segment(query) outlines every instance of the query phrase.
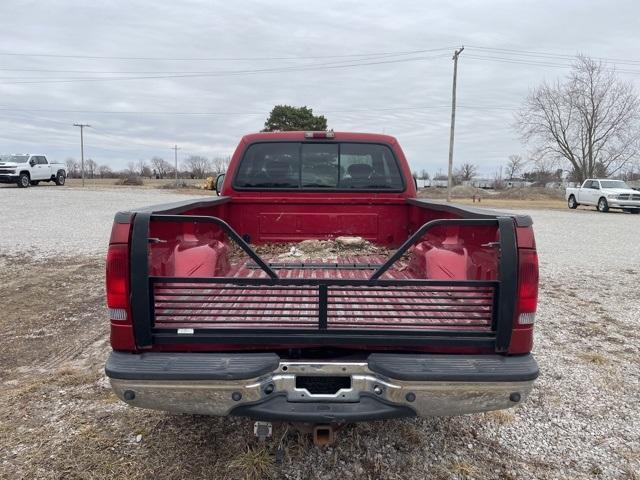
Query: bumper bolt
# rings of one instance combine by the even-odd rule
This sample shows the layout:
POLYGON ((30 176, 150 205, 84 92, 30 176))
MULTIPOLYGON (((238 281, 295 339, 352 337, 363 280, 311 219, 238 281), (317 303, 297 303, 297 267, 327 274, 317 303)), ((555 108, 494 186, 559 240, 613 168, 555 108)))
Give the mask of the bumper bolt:
POLYGON ((235 401, 240 401, 242 398, 242 394, 239 392, 233 392, 232 395, 232 399, 235 401))
POLYGON ((125 390, 123 394, 123 398, 127 401, 130 401, 135 399, 135 392, 131 390, 125 390))
POLYGON ((512 402, 516 403, 520 402, 521 398, 521 394, 517 392, 513 392, 515 393, 511 393, 509 398, 512 402))
POLYGON ((380 385, 375 385, 373 388, 374 393, 378 395, 381 395, 383 391, 382 387, 378 386, 380 385))
POLYGON ((405 399, 409 402, 414 402, 416 398, 416 395, 412 392, 410 392, 406 394, 405 399))
POLYGON ((272 393, 273 393, 274 389, 274 385, 273 384, 269 384, 264 387, 264 393, 268 395, 272 393))

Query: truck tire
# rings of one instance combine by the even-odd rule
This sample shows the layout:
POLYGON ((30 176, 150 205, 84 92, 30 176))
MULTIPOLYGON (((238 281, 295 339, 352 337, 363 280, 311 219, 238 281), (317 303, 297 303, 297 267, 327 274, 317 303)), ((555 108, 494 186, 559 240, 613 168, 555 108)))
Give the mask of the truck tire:
POLYGON ((597 207, 597 209, 598 211, 603 213, 608 212, 609 208, 607 200, 603 197, 601 197, 598 202, 597 207))
POLYGON ((576 200, 574 195, 570 195, 569 199, 568 200, 568 208, 571 209, 576 209, 579 205, 576 200))
POLYGON ((55 178, 54 180, 56 185, 61 186, 65 185, 66 177, 64 173, 64 172, 61 171, 57 173, 55 178))
POLYGON ((29 173, 21 173, 18 178, 17 182, 17 186, 20 188, 26 188, 30 186, 31 185, 29 173))
POLYGON ((32 181, 29 183, 33 186, 37 186, 39 183, 39 181, 32 181))

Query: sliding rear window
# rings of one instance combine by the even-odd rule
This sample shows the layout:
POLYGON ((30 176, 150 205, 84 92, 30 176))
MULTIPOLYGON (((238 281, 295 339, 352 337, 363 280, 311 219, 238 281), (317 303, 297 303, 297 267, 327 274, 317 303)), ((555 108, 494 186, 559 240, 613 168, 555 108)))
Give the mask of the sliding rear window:
POLYGON ((397 162, 390 148, 386 145, 370 143, 326 143, 271 142, 251 144, 245 152, 234 180, 234 189, 268 190, 314 190, 403 191, 404 186, 397 162))

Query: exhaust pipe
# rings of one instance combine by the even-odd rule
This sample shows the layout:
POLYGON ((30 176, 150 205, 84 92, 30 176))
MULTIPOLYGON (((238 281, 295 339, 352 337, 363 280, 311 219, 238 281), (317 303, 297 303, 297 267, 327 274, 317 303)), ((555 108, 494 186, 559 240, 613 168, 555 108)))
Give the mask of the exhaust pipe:
POLYGON ((336 435, 336 431, 333 426, 329 425, 315 425, 313 429, 313 441, 316 446, 327 446, 333 444, 335 441, 336 435))

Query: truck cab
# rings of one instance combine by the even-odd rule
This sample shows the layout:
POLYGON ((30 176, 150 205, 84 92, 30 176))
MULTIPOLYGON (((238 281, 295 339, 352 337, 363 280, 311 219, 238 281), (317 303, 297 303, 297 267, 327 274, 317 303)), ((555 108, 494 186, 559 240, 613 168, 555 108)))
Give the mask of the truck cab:
POLYGON ((197 414, 246 416, 261 421, 305 422, 331 429, 337 424, 397 417, 464 414, 512 407, 527 399, 539 370, 531 353, 538 287, 538 266, 531 217, 474 209, 417 198, 409 166, 396 138, 384 135, 338 132, 284 132, 252 134, 241 138, 226 175, 219 183, 221 196, 116 213, 109 246, 106 276, 112 350, 105 370, 118 397, 132 406, 197 414), (304 242, 331 244, 345 237, 359 239, 371 247, 365 252, 345 249, 312 259, 294 255, 304 242), (276 245, 295 256, 273 254, 276 245))
POLYGON ((18 187, 25 188, 34 185, 38 185, 40 181, 50 182, 52 181, 59 185, 64 185, 66 180, 66 172, 63 164, 50 162, 45 155, 33 154, 11 154, 9 155, 0 155, 0 183, 16 183, 18 187))

